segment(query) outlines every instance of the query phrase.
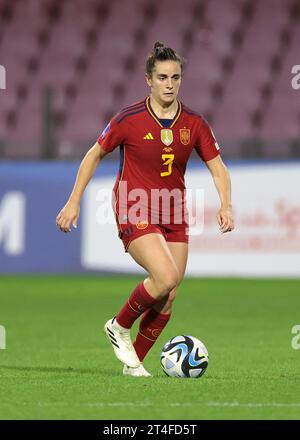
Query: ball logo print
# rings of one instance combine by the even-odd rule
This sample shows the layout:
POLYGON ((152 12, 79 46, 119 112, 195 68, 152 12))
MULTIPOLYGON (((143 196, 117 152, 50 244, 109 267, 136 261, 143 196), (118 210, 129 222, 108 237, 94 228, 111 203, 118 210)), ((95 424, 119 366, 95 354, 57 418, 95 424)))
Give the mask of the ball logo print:
POLYGON ((188 378, 199 378, 204 374, 207 368, 209 359, 208 352, 204 344, 198 339, 192 336, 180 335, 169 340, 164 346, 161 353, 160 360, 162 368, 166 375, 171 377, 188 378))
POLYGON ((6 349, 6 331, 4 326, 0 325, 0 349, 6 349))

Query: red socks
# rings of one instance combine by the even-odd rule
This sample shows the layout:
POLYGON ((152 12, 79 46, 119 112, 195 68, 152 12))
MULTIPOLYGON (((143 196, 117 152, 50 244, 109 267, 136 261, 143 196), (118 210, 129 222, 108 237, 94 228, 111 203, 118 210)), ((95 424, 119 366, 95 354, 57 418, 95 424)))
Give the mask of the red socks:
POLYGON ((116 320, 118 324, 125 328, 130 329, 137 318, 143 314, 136 339, 133 345, 140 360, 142 362, 148 352, 154 344, 162 331, 167 324, 170 318, 170 314, 162 314, 151 307, 160 301, 152 297, 146 290, 142 281, 134 290, 127 301, 127 302, 116 317, 116 320))
POLYGON ((154 344, 162 331, 167 324, 170 318, 170 314, 161 314, 152 308, 145 313, 142 318, 136 340, 133 344, 138 357, 141 362, 142 362, 148 352, 154 344))
POLYGON ((131 328, 135 320, 148 309, 158 302, 158 301, 149 294, 146 290, 142 281, 136 288, 135 288, 128 300, 119 313, 116 317, 116 321, 123 327, 129 329, 131 328))

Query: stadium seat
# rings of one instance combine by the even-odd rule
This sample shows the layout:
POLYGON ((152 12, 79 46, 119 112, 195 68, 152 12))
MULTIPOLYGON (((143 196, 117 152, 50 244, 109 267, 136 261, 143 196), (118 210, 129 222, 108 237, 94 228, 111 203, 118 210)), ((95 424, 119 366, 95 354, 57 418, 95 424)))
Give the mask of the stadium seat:
POLYGON ((111 116, 130 103, 141 99, 149 93, 144 77, 145 57, 151 50, 155 41, 159 40, 177 49, 188 60, 179 97, 189 107, 209 117, 221 143, 235 145, 228 150, 235 156, 243 149, 237 146, 258 135, 265 142, 264 155, 273 155, 272 143, 280 139, 285 149, 277 150, 280 157, 287 149, 286 144, 299 136, 298 92, 291 88, 291 67, 298 62, 300 32, 297 20, 298 14, 296 0, 258 0, 254 2, 247 0, 227 0, 226 5, 217 0, 198 2, 194 0, 164 0, 155 2, 147 0, 108 1, 84 0, 40 0, 14 1, 0 0, 0 61, 7 69, 7 90, 1 94, 0 111, 0 137, 9 146, 4 151, 16 157, 33 157, 39 153, 42 125, 42 92, 46 85, 53 88, 53 112, 56 122, 56 139, 64 155, 78 154, 86 150, 86 145, 101 132, 111 116), (23 152, 18 151, 21 140, 23 152))

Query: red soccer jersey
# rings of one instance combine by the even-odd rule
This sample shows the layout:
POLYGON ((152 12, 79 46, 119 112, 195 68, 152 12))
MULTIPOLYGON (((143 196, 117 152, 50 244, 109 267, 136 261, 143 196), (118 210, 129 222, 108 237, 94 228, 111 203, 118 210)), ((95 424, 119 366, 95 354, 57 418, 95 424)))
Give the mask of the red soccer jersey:
MULTIPOLYGON (((116 214, 120 212, 120 205, 128 207, 135 203, 121 198, 119 189, 121 182, 127 182, 127 193, 137 188, 145 190, 150 197, 151 190, 158 189, 165 189, 169 191, 179 189, 183 194, 185 189, 184 176, 188 160, 193 149, 195 149, 204 162, 208 161, 219 155, 219 147, 213 134, 207 123, 201 116, 179 103, 177 113, 168 128, 164 127, 152 109, 150 103, 150 97, 125 108, 114 117, 99 137, 98 142, 106 152, 111 152, 120 145, 120 167, 114 188, 114 192, 116 196, 116 214)), ((173 213, 171 213, 171 223, 173 217, 173 213)), ((184 204, 184 196, 181 203, 184 204)))

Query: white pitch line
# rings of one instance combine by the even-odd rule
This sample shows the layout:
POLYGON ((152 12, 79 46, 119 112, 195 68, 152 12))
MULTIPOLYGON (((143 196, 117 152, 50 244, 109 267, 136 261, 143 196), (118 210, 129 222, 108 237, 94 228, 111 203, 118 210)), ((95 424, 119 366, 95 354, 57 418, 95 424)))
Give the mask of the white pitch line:
MULTIPOLYGON (((278 402, 262 403, 258 402, 254 403, 240 403, 235 401, 233 402, 215 402, 186 402, 160 403, 160 406, 177 407, 195 407, 199 406, 221 408, 231 407, 238 408, 271 408, 300 408, 300 403, 282 403, 278 402)), ((92 402, 86 402, 81 403, 75 403, 71 405, 73 407, 106 408, 104 407, 150 407, 154 406, 157 407, 157 403, 153 402, 92 402)), ((37 407, 70 407, 70 403, 68 402, 37 402, 37 407)), ((19 402, 19 405, 26 406, 30 403, 24 402, 19 402)), ((2 402, 2 404, 10 404, 7 402, 2 402)), ((34 402, 30 402, 31 406, 34 402)))
POLYGON ((229 402, 210 402, 206 404, 206 406, 217 407, 246 407, 251 408, 278 407, 283 407, 300 408, 300 403, 280 403, 276 402, 264 403, 249 403, 229 402))

